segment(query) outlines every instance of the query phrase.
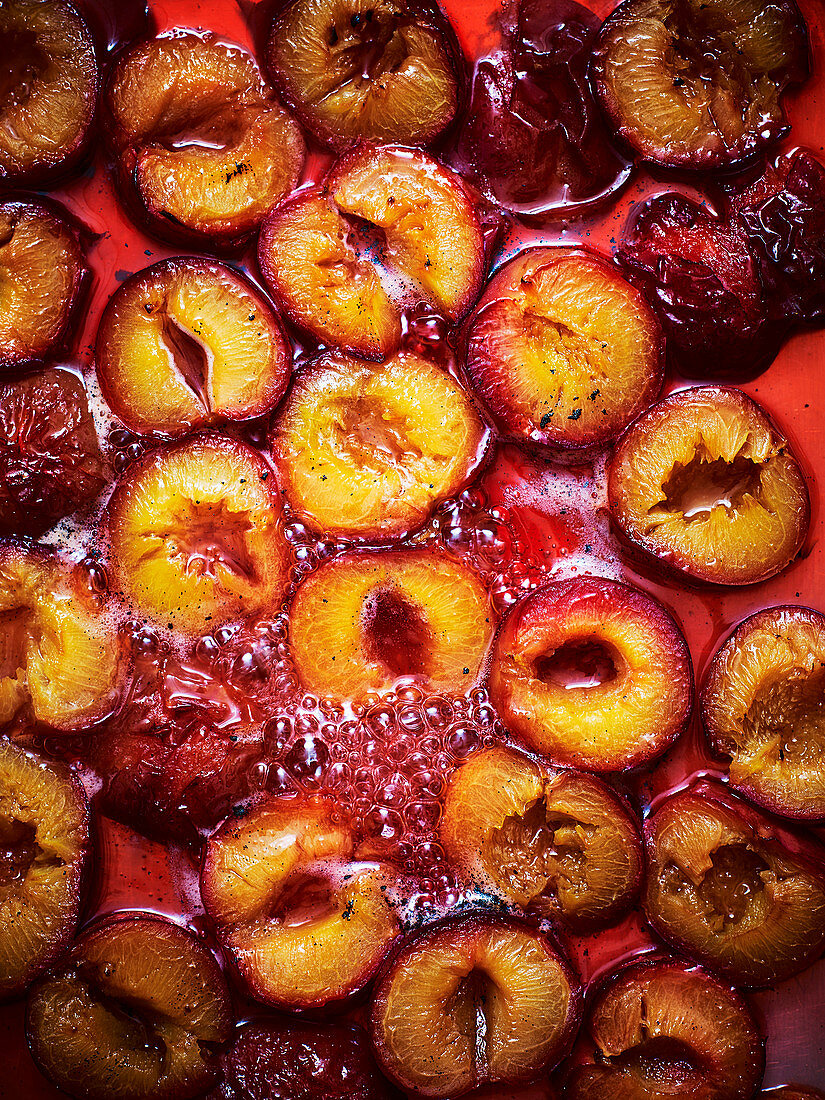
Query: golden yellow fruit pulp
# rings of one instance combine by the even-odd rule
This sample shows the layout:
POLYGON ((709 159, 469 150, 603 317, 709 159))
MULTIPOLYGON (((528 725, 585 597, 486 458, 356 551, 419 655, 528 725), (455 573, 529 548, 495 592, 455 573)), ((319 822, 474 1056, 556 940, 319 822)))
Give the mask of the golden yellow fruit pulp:
POLYGON ((158 452, 123 476, 110 502, 109 527, 114 574, 125 597, 152 618, 192 632, 209 631, 224 622, 246 617, 265 608, 275 611, 283 595, 286 571, 286 545, 278 526, 277 496, 268 486, 269 468, 252 448, 219 435, 203 435, 158 452))
POLYGON ((0 362, 21 362, 44 355, 63 332, 85 265, 82 251, 70 229, 44 208, 32 203, 8 202, 0 205, 0 362))
POLYGON ((766 579, 782 569, 799 550, 808 524, 809 502, 805 479, 785 437, 772 424, 762 409, 742 392, 732 388, 704 387, 675 393, 642 415, 619 440, 611 466, 608 491, 612 514, 628 537, 665 561, 701 579, 721 584, 744 584, 766 579))
POLYGON ((427 142, 449 123, 457 107, 456 78, 440 34, 410 13, 406 4, 383 0, 299 0, 287 6, 275 23, 268 49, 269 67, 288 101, 294 104, 312 131, 339 147, 364 139, 418 145, 427 142))
POLYGON ((79 782, 8 741, 0 740, 0 881, 0 1000, 20 990, 61 950, 75 929, 80 910, 80 884, 88 843, 88 806, 79 782))
POLYGON ((318 1005, 345 997, 365 983, 398 930, 398 922, 383 892, 384 877, 377 865, 352 866, 353 845, 350 828, 332 821, 322 803, 280 801, 259 806, 240 822, 232 822, 211 839, 201 882, 205 904, 255 995, 268 1002, 295 1007, 318 1005))
POLYGON ((228 267, 201 259, 179 259, 158 264, 124 283, 108 304, 97 339, 96 356, 98 373, 109 403, 126 425, 136 431, 178 435, 190 428, 225 419, 241 419, 264 414, 283 392, 289 372, 288 346, 277 318, 264 299, 228 267))
POLYGON ((428 691, 462 691, 473 685, 494 630, 490 601, 480 581, 466 567, 453 560, 423 551, 354 555, 334 560, 310 576, 299 589, 292 605, 290 637, 298 671, 305 688, 319 694, 356 698, 369 691, 389 690, 399 679, 412 678, 425 684, 428 691))
POLYGON ((76 150, 92 119, 97 93, 97 68, 92 37, 87 26, 72 6, 59 0, 7 0, 0 8, 0 33, 7 75, 0 85, 0 180, 57 166, 76 150))
POLYGON ((119 669, 118 648, 111 629, 98 608, 79 594, 67 569, 45 551, 21 549, 5 543, 0 551, 0 721, 7 721, 27 702, 37 720, 62 729, 72 729, 105 717, 114 701, 119 669))
POLYGON ((325 355, 299 375, 274 425, 272 443, 289 502, 311 525, 335 534, 381 538, 411 530, 423 522, 437 501, 457 491, 478 463, 486 436, 485 427, 471 402, 449 375, 433 364, 410 354, 399 354, 380 366, 337 355, 325 355))

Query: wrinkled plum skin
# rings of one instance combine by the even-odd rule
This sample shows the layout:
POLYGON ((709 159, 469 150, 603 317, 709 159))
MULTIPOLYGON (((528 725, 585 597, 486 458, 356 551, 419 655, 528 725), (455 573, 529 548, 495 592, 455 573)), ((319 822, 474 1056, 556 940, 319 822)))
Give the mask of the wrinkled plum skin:
POLYGON ((616 258, 625 276, 643 293, 660 320, 668 340, 668 346, 685 374, 699 376, 744 376, 765 368, 774 359, 782 331, 768 323, 756 274, 745 240, 728 224, 713 217, 683 195, 667 193, 656 197, 643 205, 632 220, 616 258), (678 243, 667 239, 684 231, 694 232, 704 245, 702 251, 707 263, 678 254, 678 243), (724 265, 738 259, 737 267, 750 275, 739 287, 731 286, 724 265))
POLYGON ((587 79, 590 52, 600 25, 598 18, 574 0, 521 0, 516 27, 510 33, 510 46, 503 54, 482 60, 476 69, 468 120, 459 142, 459 157, 466 159, 499 201, 528 213, 533 206, 537 212, 559 204, 587 202, 616 187, 628 175, 629 165, 613 150, 587 79))
POLYGON ((109 472, 100 450, 82 384, 66 371, 51 371, 4 384, 0 389, 0 533, 41 534, 57 520, 73 512, 100 492, 109 477, 109 472))
POLYGON ((394 1100, 402 1095, 387 1083, 374 1064, 365 1035, 357 1027, 290 1024, 286 1025, 253 1025, 243 1031, 233 1047, 221 1061, 225 1080, 211 1095, 211 1100, 394 1100))
POLYGON ((752 249, 768 299, 769 315, 778 322, 818 323, 825 320, 825 167, 805 150, 801 150, 768 170, 752 187, 731 198, 732 215, 742 226, 752 249))

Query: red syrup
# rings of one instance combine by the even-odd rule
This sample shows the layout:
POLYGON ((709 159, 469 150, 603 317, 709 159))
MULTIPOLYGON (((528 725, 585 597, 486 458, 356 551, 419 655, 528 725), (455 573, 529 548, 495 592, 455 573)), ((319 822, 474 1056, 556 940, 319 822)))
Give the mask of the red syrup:
MULTIPOLYGON (((426 697, 414 686, 364 704, 340 706, 300 693, 280 616, 187 643, 137 626, 127 628, 136 666, 129 711, 133 733, 165 729, 169 743, 182 744, 205 728, 219 732, 190 763, 203 765, 216 743, 229 751, 234 764, 205 772, 213 817, 260 791, 326 793, 355 809, 365 850, 392 858, 408 885, 406 916, 417 919, 449 910, 462 896, 438 840, 440 800, 451 772, 467 755, 506 736, 481 686, 461 697, 426 697)), ((464 494, 442 505, 416 538, 465 559, 484 577, 500 614, 545 578, 591 573, 626 579, 658 597, 676 614, 688 639, 699 682, 716 647, 738 621, 763 606, 785 602, 825 607, 819 495, 812 476, 812 535, 804 554, 780 576, 751 590, 688 587, 624 556, 608 528, 601 467, 562 468, 513 444, 502 444, 464 494)), ((187 826, 171 844, 154 841, 99 812, 93 877, 83 914, 84 925, 102 915, 138 910, 162 913, 204 935, 209 933, 196 882, 203 823, 187 826)), ((86 174, 53 193, 98 236, 89 256, 95 275, 68 366, 82 373, 94 393, 93 344, 101 310, 124 276, 168 256, 190 251, 162 243, 136 225, 121 206, 105 153, 98 150, 86 174)), ((821 963, 776 989, 751 996, 769 1034, 766 1087, 794 1080, 825 1087, 825 964, 821 963)), ((791 337, 765 375, 741 386, 773 413, 811 474, 825 479, 825 443, 821 416, 823 332, 804 332, 791 337)), ((504 221, 489 233, 501 236, 497 263, 527 244, 580 243, 608 255, 614 251, 630 210, 641 200, 669 188, 706 202, 705 179, 637 170, 623 191, 598 210, 570 211, 539 227, 504 221)), ((650 767, 613 780, 642 810, 701 775, 722 776, 725 765, 710 757, 696 719, 677 745, 650 767)), ((248 47, 260 32, 264 5, 226 0, 158 0, 151 4, 152 29, 207 28, 248 47)), ((560 936, 586 984, 617 962, 656 946, 640 912, 634 910, 617 926, 587 937, 560 936)), ((40 1077, 25 1047, 22 1003, 0 1007, 0 1047, 4 1054, 0 1098, 38 1100, 63 1096, 40 1077)), ((498 48, 498 0, 443 0, 468 57, 478 59, 498 48)), ((825 80, 819 65, 808 83, 787 97, 794 144, 822 151, 825 132, 825 80)), ((149 28, 141 5, 87 0, 93 23, 111 52, 149 28)), ((105 729, 77 738, 48 738, 41 747, 77 762, 98 810, 104 803, 93 748, 105 729)), ((287 523, 294 582, 347 545, 318 538, 298 522, 287 523)), ((455 369, 442 320, 425 312, 409 317, 407 339, 426 354, 455 369)), ((50 538, 84 563, 91 586, 103 587, 92 518, 78 537, 72 524, 60 525, 50 538)), ((120 470, 139 457, 146 445, 112 421, 98 401, 94 409, 110 455, 120 470)), ((813 57, 825 58, 825 25, 816 0, 799 0, 809 25, 813 57)), ((238 1020, 267 1019, 269 1012, 248 999, 232 979, 238 1020)), ((311 145, 303 182, 317 182, 331 162, 328 153, 311 145)), ((229 259, 259 284, 253 247, 229 259)), ((252 445, 265 450, 265 424, 256 421, 239 429, 252 445)), ((528 1088, 489 1090, 483 1095, 533 1100, 528 1088)), ((615 6, 612 0, 588 0, 600 18, 615 6)), ((670 375, 665 389, 681 389, 692 380, 670 375)), ((298 356, 314 351, 293 331, 298 356)), ((535 1085, 535 1100, 552 1096, 545 1083, 535 1085)))

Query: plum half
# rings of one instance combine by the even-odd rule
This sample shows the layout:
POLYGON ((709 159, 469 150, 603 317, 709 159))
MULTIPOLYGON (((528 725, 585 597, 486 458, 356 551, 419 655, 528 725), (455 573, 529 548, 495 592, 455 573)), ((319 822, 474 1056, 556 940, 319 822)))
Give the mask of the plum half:
POLYGON ((64 208, 43 200, 11 199, 0 203, 0 367, 18 367, 43 358, 62 349, 69 327, 90 277, 80 229, 72 222, 64 208))
POLYGON ((491 413, 509 434, 560 449, 573 451, 600 445, 612 439, 659 395, 663 374, 663 340, 658 321, 640 293, 601 257, 582 249, 539 247, 525 250, 503 266, 490 282, 468 324, 466 363, 467 374, 491 413))
POLYGON ((579 990, 576 980, 548 939, 526 925, 509 918, 480 914, 440 921, 407 940, 387 966, 375 992, 372 1010, 372 1035, 380 1064, 395 1082, 423 1097, 453 1098, 486 1083, 511 1082, 534 1078, 560 1060, 572 1041, 579 1011, 579 990))
POLYGON ((0 723, 10 720, 22 708, 28 705, 35 720, 60 730, 70 730, 92 724, 108 716, 116 703, 120 680, 121 663, 117 639, 98 600, 82 590, 72 571, 52 552, 40 548, 0 542, 0 723))
POLYGON ((759 405, 740 390, 730 387, 701 387, 673 393, 638 418, 619 439, 610 462, 608 477, 608 502, 612 518, 627 540, 675 571, 703 582, 730 585, 752 584, 770 578, 786 567, 802 547, 810 518, 810 500, 804 476, 788 442, 759 405))
POLYGON ((62 963, 32 988, 27 1005, 27 1029, 30 1048, 39 1067, 60 1089, 82 1100, 186 1100, 202 1094, 216 1079, 216 1060, 210 1052, 229 1038, 232 1024, 231 1001, 224 977, 213 955, 189 931, 158 917, 142 916, 104 920, 85 932, 62 963))
POLYGON ((703 969, 677 959, 652 958, 628 965, 611 974, 597 991, 585 1017, 586 1063, 572 1069, 563 1091, 564 1100, 744 1100, 750 1100, 762 1077, 765 1061, 763 1045, 756 1022, 742 997, 703 969))
POLYGON ((50 369, 0 384, 0 532, 5 535, 20 534, 39 535, 58 520, 90 504, 109 480, 110 468, 101 451, 83 383, 74 373, 59 369, 50 369))
POLYGON ((22 181, 43 182, 68 168, 82 152, 95 112, 98 89, 98 69, 93 40, 88 26, 72 4, 62 0, 5 0, 0 9, 0 40, 3 44, 3 56, 0 62, 0 181, 18 183, 22 181))
POLYGON ((471 400, 450 376, 430 361, 409 353, 399 353, 380 366, 335 353, 322 356, 299 372, 272 425, 271 444, 288 503, 306 522, 330 534, 381 539, 402 534, 421 525, 439 501, 460 491, 480 464, 489 443, 489 433, 471 400))
POLYGON ((712 749, 729 759, 730 785, 754 801, 781 815, 815 821, 825 820, 825 616, 813 610, 789 605, 765 609, 743 621, 716 653, 708 671, 701 696, 701 712, 712 749))
POLYGON ((679 193, 664 193, 640 205, 625 230, 616 260, 629 280, 643 292, 658 317, 667 338, 667 349, 683 373, 692 376, 726 377, 752 375, 768 365, 777 351, 782 329, 768 325, 768 312, 759 271, 743 229, 736 222, 712 216, 704 209, 679 193))
POLYGON ((360 1027, 275 1020, 247 1025, 241 1030, 230 1049, 221 1055, 222 1083, 210 1096, 210 1100, 398 1100, 399 1095, 382 1076, 375 1064, 367 1036, 360 1027))
POLYGON ((297 590, 290 611, 290 636, 293 658, 302 685, 314 694, 355 699, 369 692, 391 690, 400 680, 418 682, 427 692, 463 692, 477 680, 493 631, 493 616, 489 597, 479 578, 459 561, 425 550, 386 551, 374 553, 355 553, 338 557, 313 572, 297 590))
POLYGON ((483 231, 477 214, 460 178, 423 152, 394 146, 366 145, 360 146, 334 163, 322 186, 301 191, 273 211, 263 224, 257 253, 263 276, 283 311, 322 343, 339 347, 369 359, 384 359, 397 348, 401 336, 403 307, 423 300, 452 322, 468 311, 480 288, 485 260, 483 231))
POLYGON ((242 420, 266 414, 277 402, 285 390, 291 370, 290 346, 277 316, 265 298, 247 281, 227 266, 202 258, 190 257, 165 260, 125 280, 110 299, 102 316, 96 342, 96 368, 106 400, 119 419, 133 432, 174 436, 226 420, 242 420))
POLYGON ((510 612, 496 640, 490 675, 490 695, 503 721, 520 739, 558 765, 597 771, 613 771, 636 766, 662 753, 685 728, 693 705, 693 678, 689 650, 678 625, 662 605, 641 591, 606 579, 583 577, 549 584, 533 592, 510 612))
POLYGON ((107 519, 114 580, 125 599, 154 620, 193 633, 208 633, 224 622, 276 607, 285 590, 287 547, 279 526, 281 510, 278 495, 267 481, 271 471, 258 452, 247 445, 218 434, 204 434, 152 453, 121 476, 108 506, 107 519))
POLYGON ((619 135, 642 157, 660 164, 704 170, 734 164, 756 155, 765 145, 783 136, 789 129, 780 99, 786 86, 806 79, 809 69, 806 26, 794 0, 658 0, 624 0, 604 23, 594 57, 593 78, 602 106, 619 135))
POLYGON ((316 137, 340 150, 361 141, 396 142, 406 145, 426 145, 448 126, 457 111, 460 50, 452 28, 435 3, 417 0, 294 0, 284 5, 273 24, 266 55, 269 73, 277 90, 316 137))
POLYGON ((83 876, 89 849, 89 807, 83 787, 74 773, 39 758, 5 739, 0 740, 0 1000, 18 994, 64 950, 75 931, 79 917, 83 876))
POLYGON ((664 938, 739 984, 760 987, 780 981, 809 967, 825 951, 825 848, 810 835, 780 829, 766 814, 735 799, 719 785, 706 782, 670 797, 646 822, 647 877, 644 898, 645 911, 652 925, 664 938))
POLYGON ((212 246, 236 246, 254 231, 269 210, 296 185, 304 159, 304 144, 298 126, 273 97, 250 53, 212 34, 174 30, 134 46, 117 61, 108 84, 106 102, 111 135, 123 178, 136 195, 153 228, 160 236, 207 238, 212 246))
POLYGON ((548 918, 559 917, 570 927, 580 930, 613 922, 629 907, 639 888, 642 869, 641 839, 638 827, 617 795, 599 780, 589 775, 552 769, 506 747, 497 747, 474 754, 450 779, 441 826, 441 839, 446 853, 468 881, 498 896, 548 918))
POLYGON ((576 0, 519 0, 513 27, 505 27, 505 49, 476 63, 470 104, 458 144, 458 156, 490 198, 524 217, 563 214, 597 204, 618 191, 631 174, 628 159, 614 150, 588 77, 590 58, 601 24, 597 15, 576 0))
POLYGON ((773 321, 784 328, 790 322, 819 323, 825 316, 825 166, 809 150, 798 149, 767 166, 763 174, 747 188, 734 190, 729 199, 732 220, 741 226, 756 260, 760 278, 765 290, 769 313, 773 321))
POLYGON ((352 828, 323 800, 288 798, 259 803, 239 819, 232 817, 209 838, 201 874, 201 890, 205 908, 253 995, 264 1002, 297 1011, 348 1000, 372 978, 400 929, 396 915, 385 894, 388 873, 378 864, 353 862, 354 845, 352 828))

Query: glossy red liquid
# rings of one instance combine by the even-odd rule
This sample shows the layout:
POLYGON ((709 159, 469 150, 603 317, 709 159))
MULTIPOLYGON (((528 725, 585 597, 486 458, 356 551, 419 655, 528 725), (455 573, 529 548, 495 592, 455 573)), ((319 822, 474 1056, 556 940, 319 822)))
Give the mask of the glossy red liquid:
MULTIPOLYGON (((619 561, 607 529, 599 476, 584 468, 565 470, 512 446, 503 446, 476 486, 436 514, 433 536, 472 561, 488 579, 498 608, 504 610, 548 573, 561 576, 589 572, 627 579, 662 599, 684 626, 699 679, 719 641, 746 615, 766 605, 795 602, 825 609, 825 555, 822 544, 819 484, 825 484, 825 424, 821 409, 825 388, 825 331, 795 334, 765 374, 742 386, 771 412, 810 471, 813 511, 808 551, 778 578, 754 588, 715 591, 688 587, 635 571, 619 561)), ((375 704, 364 717, 356 754, 342 752, 341 716, 319 712, 314 700, 268 725, 263 757, 251 766, 271 790, 324 786, 351 799, 377 844, 396 855, 418 882, 418 903, 443 908, 456 898, 455 886, 437 840, 438 802, 446 776, 460 759, 493 735, 494 717, 481 690, 468 699, 429 701, 425 710, 415 692, 391 705, 375 704)), ((165 913, 198 929, 204 928, 195 866, 184 851, 147 841, 126 827, 100 817, 94 879, 83 919, 133 909, 165 913)), ((125 275, 180 251, 140 232, 119 204, 102 152, 90 172, 54 194, 100 237, 90 253, 95 277, 72 363, 89 377, 98 318, 109 296, 125 275)), ((820 962, 801 976, 752 998, 768 1033, 766 1087, 792 1081, 825 1087, 825 962, 820 962)), ((209 643, 167 666, 161 700, 168 714, 203 706, 213 723, 228 730, 257 716, 255 647, 241 647, 231 667, 209 643)), ((503 242, 503 257, 527 243, 580 243, 609 254, 615 246, 631 207, 640 199, 670 187, 701 200, 701 183, 637 171, 624 193, 604 211, 542 229, 510 228, 503 242)), ((203 26, 249 46, 260 29, 263 4, 248 0, 155 0, 150 9, 158 28, 203 26)), ((793 128, 787 147, 804 144, 821 153, 825 139, 825 24, 819 0, 799 0, 808 22, 815 65, 811 80, 786 99, 793 128)), ((721 775, 722 767, 708 756, 696 724, 654 768, 615 782, 647 806, 701 774, 721 775)), ((0 1096, 14 1100, 58 1100, 61 1095, 41 1078, 26 1049, 21 1004, 0 1008, 0 1096)), ((641 916, 634 912, 615 928, 594 936, 567 939, 567 948, 586 982, 620 958, 646 949, 653 942, 641 916)), ((469 57, 479 58, 497 45, 497 0, 442 0, 469 57)), ((140 4, 94 0, 95 18, 109 44, 127 41, 142 27, 140 4)), ((330 553, 296 523, 290 533, 297 567, 330 553)), ((123 431, 111 441, 121 464, 137 458, 142 445, 123 431)), ((418 338, 439 345, 439 322, 419 317, 412 326, 418 338)), ((305 178, 318 179, 329 161, 323 152, 311 148, 305 178)), ((266 1016, 237 992, 239 1018, 266 1016)), ((599 17, 616 6, 613 0, 589 0, 599 17)), ((255 267, 251 248, 237 261, 255 279, 255 267)), ((254 444, 263 440, 259 424, 246 433, 254 444)), ((681 388, 691 380, 672 376, 668 388, 681 388)), ((147 645, 147 670, 156 658, 147 645)), ((283 665, 284 685, 289 688, 289 668, 283 665)))

